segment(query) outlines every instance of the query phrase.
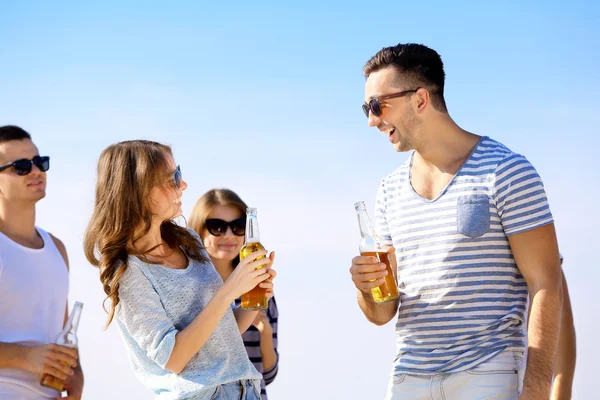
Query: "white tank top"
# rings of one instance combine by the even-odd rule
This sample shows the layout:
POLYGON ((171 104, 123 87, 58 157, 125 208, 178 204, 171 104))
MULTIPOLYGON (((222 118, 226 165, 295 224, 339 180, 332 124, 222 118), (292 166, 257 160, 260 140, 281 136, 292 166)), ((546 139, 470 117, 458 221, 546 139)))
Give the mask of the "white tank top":
MULTIPOLYGON (((29 345, 52 343, 63 327, 69 286, 68 279, 68 271, 64 260, 49 234, 40 228, 36 228, 44 243, 42 249, 32 249, 18 244, 0 232, 0 342, 11 343, 20 343, 29 345)), ((19 369, 0 369, 0 393, 4 394, 14 392, 15 398, 34 399, 49 397, 60 397, 57 391, 41 386, 39 382, 41 377, 19 369)))

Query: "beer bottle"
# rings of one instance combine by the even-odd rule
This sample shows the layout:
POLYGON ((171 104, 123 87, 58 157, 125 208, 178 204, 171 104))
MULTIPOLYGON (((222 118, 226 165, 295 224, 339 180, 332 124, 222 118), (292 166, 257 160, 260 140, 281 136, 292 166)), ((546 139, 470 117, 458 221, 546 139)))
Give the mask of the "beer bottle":
MULTIPOLYGON (((247 213, 245 237, 245 243, 240 251, 240 261, 249 256, 256 251, 265 249, 260 242, 260 238, 256 208, 247 208, 247 213)), ((268 306, 268 300, 265 294, 267 290, 258 286, 241 296, 241 308, 244 310, 265 310, 268 306)), ((265 256, 261 256, 256 259, 266 258, 265 256)), ((265 266, 260 266, 257 268, 262 268, 265 266)))
POLYGON ((394 300, 398 298, 398 287, 396 279, 391 267, 389 256, 387 249, 382 238, 375 234, 371 221, 368 215, 364 201, 355 202, 355 209, 357 213, 361 237, 359 248, 361 256, 373 256, 378 258, 380 262, 385 263, 387 274, 384 281, 380 286, 370 289, 375 303, 383 303, 394 300))
MULTIPOLYGON (((65 326, 56 338, 55 343, 59 345, 74 348, 78 348, 78 340, 76 334, 81 314, 83 303, 79 302, 76 302, 65 326)), ((60 392, 62 392, 64 387, 64 381, 52 375, 46 373, 42 375, 40 383, 42 386, 46 386, 55 389, 60 392)))

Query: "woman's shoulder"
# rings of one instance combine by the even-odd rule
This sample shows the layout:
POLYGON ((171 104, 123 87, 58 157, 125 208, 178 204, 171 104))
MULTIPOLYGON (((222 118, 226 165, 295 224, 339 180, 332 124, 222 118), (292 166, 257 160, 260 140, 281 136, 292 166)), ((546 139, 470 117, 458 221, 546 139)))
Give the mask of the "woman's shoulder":
POLYGON ((149 268, 140 260, 134 256, 129 256, 126 262, 119 265, 118 268, 125 268, 118 282, 118 288, 119 302, 116 307, 117 315, 118 317, 120 314, 120 310, 125 303, 135 303, 136 299, 140 299, 146 293, 152 291, 154 286, 151 281, 148 275, 144 269, 149 268))
POLYGON ((137 282, 141 279, 147 280, 147 275, 143 269, 147 269, 147 265, 143 262, 137 257, 130 254, 127 259, 126 263, 121 262, 117 268, 126 268, 120 280, 120 285, 125 284, 125 285, 131 282, 137 282))

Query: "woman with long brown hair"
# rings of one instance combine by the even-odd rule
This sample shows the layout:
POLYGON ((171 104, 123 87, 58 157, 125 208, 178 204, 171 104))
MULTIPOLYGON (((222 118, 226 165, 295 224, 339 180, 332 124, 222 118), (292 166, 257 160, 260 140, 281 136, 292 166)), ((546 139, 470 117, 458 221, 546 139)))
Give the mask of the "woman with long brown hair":
MULTIPOLYGON (((244 237, 246 225, 246 213, 247 205, 236 193, 228 189, 212 189, 200 197, 193 208, 189 220, 189 227, 199 234, 208 253, 219 275, 225 281, 233 274, 239 263, 239 254, 244 242, 244 237)), ((277 377, 279 356, 277 351, 278 323, 278 309, 274 296, 269 300, 267 310, 260 312, 253 323, 242 336, 249 357, 258 371, 262 373, 261 390, 262 400, 267 400, 266 385, 270 384, 277 377)))
POLYGON ((225 282, 219 277, 198 236, 193 230, 178 226, 173 220, 181 215, 181 196, 187 186, 168 146, 151 141, 135 140, 113 144, 103 151, 99 159, 94 212, 85 235, 84 246, 87 259, 100 269, 100 278, 110 303, 107 326, 115 318, 135 373, 142 382, 162 399, 260 399, 260 375, 248 359, 240 336, 256 318, 256 312, 233 309, 234 300, 257 285, 267 289, 268 297, 272 296, 274 272, 270 267, 274 256, 257 260, 258 256, 268 254, 265 250, 256 252, 242 261, 237 269, 225 282))

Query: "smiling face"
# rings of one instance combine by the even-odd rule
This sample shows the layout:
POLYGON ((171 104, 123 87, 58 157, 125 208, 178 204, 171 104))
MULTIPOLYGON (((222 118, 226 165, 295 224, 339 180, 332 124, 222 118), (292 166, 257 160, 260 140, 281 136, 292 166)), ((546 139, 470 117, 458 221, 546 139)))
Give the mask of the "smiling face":
MULTIPOLYGON (((413 107, 413 97, 418 93, 411 93, 404 96, 380 101, 382 113, 379 117, 370 112, 368 121, 369 126, 378 128, 387 138, 397 151, 402 152, 415 149, 415 143, 418 141, 419 129, 421 122, 413 107)), ((415 87, 398 87, 403 85, 398 83, 398 71, 393 67, 387 67, 372 73, 368 76, 365 86, 365 103, 369 103, 370 100, 374 98, 404 91, 418 89, 415 87)))
MULTIPOLYGON (((42 172, 34 163, 30 173, 26 175, 18 175, 13 167, 8 168, 0 172, 0 201, 22 203, 30 203, 34 204, 46 196, 46 172, 42 172)), ((18 160, 23 159, 30 160, 39 155, 39 151, 33 142, 27 138, 22 140, 12 140, 0 143, 0 166, 6 165, 18 160)))
MULTIPOLYGON (((205 247, 211 258, 219 260, 232 261, 239 255, 240 250, 244 243, 244 236, 238 236, 233 234, 231 227, 228 226, 226 232, 221 236, 216 236, 210 233, 205 227, 201 235, 205 247)), ((243 212, 234 206, 228 205, 215 205, 208 215, 207 219, 219 219, 228 222, 244 217, 243 212)))

